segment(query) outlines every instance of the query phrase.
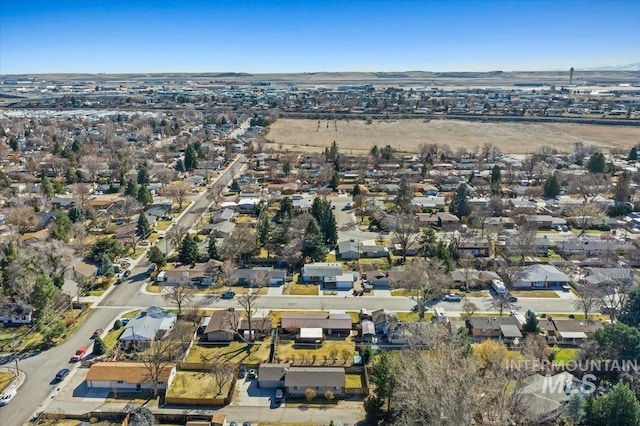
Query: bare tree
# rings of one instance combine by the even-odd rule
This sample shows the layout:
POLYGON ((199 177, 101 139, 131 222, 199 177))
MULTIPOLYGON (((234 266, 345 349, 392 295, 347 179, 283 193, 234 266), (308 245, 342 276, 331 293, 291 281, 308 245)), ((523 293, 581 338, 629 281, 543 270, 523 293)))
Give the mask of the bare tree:
POLYGON ((182 309, 183 305, 188 304, 193 300, 195 287, 187 282, 187 280, 182 280, 184 281, 168 287, 169 291, 163 295, 164 299, 168 301, 176 304, 178 309, 178 315, 182 314, 182 309))
POLYGON ((260 297, 259 293, 250 291, 250 292, 240 295, 237 299, 238 304, 242 309, 247 318, 248 332, 249 332, 248 343, 252 343, 254 340, 253 325, 252 321, 255 314, 256 314, 258 301, 260 297))
POLYGON ((179 224, 176 224, 166 233, 166 237, 169 243, 174 247, 178 247, 180 244, 187 231, 185 227, 179 224))
POLYGON ((250 229, 241 226, 237 226, 231 235, 225 239, 220 250, 222 258, 228 259, 229 258, 238 258, 238 265, 243 265, 243 259, 245 255, 252 253, 256 250, 258 246, 257 235, 254 229, 250 229))
POLYGON ((35 213, 33 208, 25 205, 12 208, 8 213, 6 220, 7 224, 11 226, 15 227, 19 234, 23 234, 36 225, 37 224, 35 213))
POLYGON ((616 318, 622 311, 628 302, 634 283, 632 276, 622 274, 618 271, 614 269, 605 272, 605 276, 600 284, 601 296, 600 305, 604 307, 612 320, 616 318))
POLYGON ((526 257, 534 254, 535 250, 535 242, 537 231, 535 224, 524 222, 519 227, 517 231, 509 240, 507 248, 509 253, 520 257, 521 264, 524 264, 526 257))
POLYGON ((61 287, 64 282, 64 277, 66 272, 73 257, 73 250, 69 248, 66 244, 59 240, 51 240, 44 242, 40 242, 32 245, 31 248, 33 255, 32 263, 38 274, 43 274, 49 276, 53 279, 57 286, 61 287))
POLYGON ((168 377, 167 369, 172 366, 175 352, 175 342, 168 340, 159 340, 152 343, 149 348, 142 353, 140 357, 145 367, 147 380, 153 384, 154 397, 158 395, 158 384, 166 373, 168 377))
POLYGON ((192 187, 187 182, 183 181, 175 181, 166 186, 163 190, 163 194, 171 198, 174 202, 178 204, 180 212, 182 210, 183 204, 186 198, 191 191, 192 187))
POLYGON ((473 272, 475 271, 475 260, 472 256, 464 255, 458 259, 458 264, 462 269, 465 287, 465 289, 468 293, 470 287, 470 283, 474 276, 473 272))
POLYGON ((491 305, 493 309, 498 309, 500 317, 502 316, 505 310, 511 310, 514 306, 511 301, 511 297, 509 293, 505 293, 503 294, 497 294, 497 296, 491 300, 491 305))
POLYGON ((577 205, 572 207, 569 212, 572 217, 572 219, 581 230, 581 234, 583 234, 594 224, 598 222, 598 220, 605 216, 601 208, 594 204, 590 203, 584 203, 586 204, 577 205))
POLYGON ((597 285, 589 283, 586 283, 579 287, 580 293, 578 298, 574 302, 574 307, 581 310, 584 314, 585 320, 589 321, 589 314, 600 305, 603 296, 601 288, 597 285))
POLYGON ((402 262, 405 263, 407 256, 406 254, 409 247, 416 237, 419 230, 414 218, 413 215, 403 214, 398 214, 394 216, 394 225, 393 227, 394 237, 400 246, 402 253, 402 262))
POLYGON ((222 362, 216 359, 212 364, 209 370, 211 374, 213 387, 218 390, 216 395, 222 394, 223 390, 235 377, 236 372, 235 367, 233 364, 226 362, 222 362))
POLYGON ((222 276, 224 280, 224 285, 230 287, 235 284, 238 280, 238 268, 236 264, 233 259, 228 259, 223 262, 221 268, 222 276))
POLYGON ((393 287, 405 290, 407 296, 417 304, 417 310, 420 320, 424 320, 425 313, 427 304, 444 293, 450 283, 450 279, 443 264, 438 259, 427 260, 413 259, 403 270, 394 275, 393 287))
POLYGON ((583 198, 583 203, 592 202, 600 194, 607 192, 610 184, 605 174, 584 173, 583 175, 571 176, 569 186, 568 188, 570 193, 576 194, 583 198))
POLYGON ((472 317, 477 310, 477 305, 476 305, 468 300, 465 300, 463 304, 463 309, 467 317, 472 317))

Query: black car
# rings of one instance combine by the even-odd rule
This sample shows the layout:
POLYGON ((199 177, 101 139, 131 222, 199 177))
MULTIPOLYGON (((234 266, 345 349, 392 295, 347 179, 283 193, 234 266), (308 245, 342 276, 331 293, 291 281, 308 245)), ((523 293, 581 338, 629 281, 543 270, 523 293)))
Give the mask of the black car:
POLYGON ((126 270, 123 275, 125 277, 123 278, 128 278, 131 274, 131 270, 126 270))
POLYGON ((507 298, 508 302, 513 303, 517 302, 518 300, 518 298, 514 296, 508 296, 507 298))
POLYGON ((247 369, 246 371, 246 366, 242 365, 241 365, 238 372, 238 377, 240 378, 244 378, 246 375, 247 369))
POLYGON ((56 375, 54 380, 61 381, 70 373, 70 370, 66 368, 59 370, 56 375))

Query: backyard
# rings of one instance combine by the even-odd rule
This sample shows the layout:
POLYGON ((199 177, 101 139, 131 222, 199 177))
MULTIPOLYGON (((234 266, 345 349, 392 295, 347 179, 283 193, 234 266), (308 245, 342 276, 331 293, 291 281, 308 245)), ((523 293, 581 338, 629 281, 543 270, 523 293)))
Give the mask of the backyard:
POLYGON ((229 393, 231 387, 232 381, 230 381, 221 388, 214 378, 215 376, 209 372, 193 371, 178 371, 169 389, 166 394, 166 398, 190 398, 194 399, 209 398, 225 398, 229 393))
POLYGON ((188 354, 186 360, 187 363, 195 363, 210 362, 214 360, 218 360, 224 362, 230 362, 236 364, 249 364, 254 365, 269 362, 270 349, 271 345, 271 337, 262 341, 257 342, 252 345, 242 342, 233 342, 228 345, 220 346, 210 346, 199 344, 193 345, 188 354))
POLYGON ((295 365, 336 366, 349 366, 353 364, 353 358, 355 354, 355 345, 353 341, 349 340, 329 340, 325 341, 317 348, 312 345, 304 346, 296 343, 292 340, 279 340, 276 351, 276 362, 290 362, 295 365))

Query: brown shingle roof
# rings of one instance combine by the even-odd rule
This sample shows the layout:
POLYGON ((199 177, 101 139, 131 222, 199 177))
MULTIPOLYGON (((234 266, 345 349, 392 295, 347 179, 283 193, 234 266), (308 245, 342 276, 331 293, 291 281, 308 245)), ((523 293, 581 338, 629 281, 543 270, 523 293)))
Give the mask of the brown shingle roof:
MULTIPOLYGON (((86 381, 121 381, 134 384, 141 384, 149 381, 149 372, 143 363, 125 362, 100 362, 95 364, 91 365, 86 377, 86 381)), ((173 364, 164 366, 158 380, 166 383, 169 377, 173 364)))

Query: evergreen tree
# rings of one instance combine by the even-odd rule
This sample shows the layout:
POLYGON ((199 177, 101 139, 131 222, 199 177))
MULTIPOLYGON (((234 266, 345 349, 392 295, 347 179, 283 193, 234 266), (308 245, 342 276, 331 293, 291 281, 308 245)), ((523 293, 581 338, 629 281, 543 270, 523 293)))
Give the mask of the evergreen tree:
POLYGON ((157 246, 154 246, 150 248, 150 249, 147 256, 150 262, 156 264, 159 268, 167 264, 165 256, 162 252, 157 246))
POLYGON ((142 238, 146 238, 152 232, 152 228, 148 221, 145 214, 140 212, 137 224, 137 232, 142 238))
POLYGON ((612 388, 611 392, 597 399, 593 403, 593 409, 588 413, 589 419, 585 414, 585 423, 603 426, 636 426, 640 425, 640 405, 634 393, 627 384, 621 381, 612 388))
POLYGON ((287 176, 291 173, 292 167, 289 161, 287 160, 286 160, 283 165, 283 172, 285 176, 287 176))
POLYGON ((180 173, 185 173, 186 171, 186 169, 184 163, 182 159, 178 159, 176 163, 175 170, 180 173))
POLYGON ((86 219, 86 212, 84 208, 82 207, 77 207, 77 206, 69 209, 68 214, 70 220, 74 223, 81 223, 85 221, 86 219))
POLYGON ((535 313, 533 311, 529 310, 526 313, 525 318, 526 316, 526 321, 523 327, 523 331, 530 333, 536 333, 540 331, 539 328, 538 320, 535 313))
POLYGON ((115 239, 108 237, 104 237, 99 239, 98 239, 92 248, 89 256, 93 261, 97 262, 101 262, 104 255, 107 255, 112 261, 118 257, 126 252, 122 245, 115 239))
POLYGON ((339 176, 337 172, 334 172, 330 181, 328 185, 331 189, 336 190, 340 184, 340 180, 339 176))
POLYGON ((618 321, 623 323, 629 326, 636 327, 640 327, 640 291, 636 290, 631 293, 625 305, 623 306, 622 311, 618 317, 618 321))
POLYGON ((208 252, 209 259, 218 260, 219 260, 219 256, 217 248, 217 241, 215 237, 211 236, 210 236, 208 245, 207 250, 207 254, 208 252))
POLYGON ((136 198, 139 202, 146 206, 152 204, 153 202, 153 198, 147 186, 141 186, 138 191, 136 198))
POLYGON ((33 288, 30 295, 30 303, 34 310, 34 319, 37 321, 43 321, 49 316, 53 301, 58 291, 52 279, 45 275, 37 275, 33 288))
POLYGON ((374 385, 374 395, 378 400, 387 402, 387 407, 390 407, 394 390, 397 385, 398 370, 399 366, 394 362, 392 353, 387 351, 381 351, 375 361, 371 373, 371 381, 374 385))
POLYGON ((413 193, 410 186, 409 182, 406 178, 402 178, 400 182, 398 191, 395 197, 394 202, 398 210, 403 213, 413 213, 413 207, 412 203, 413 199, 413 193))
POLYGON ((293 204, 290 198, 286 197, 280 201, 280 207, 278 211, 274 217, 274 221, 279 224, 286 220, 291 219, 293 214, 293 204))
POLYGON ((352 189, 352 194, 353 198, 361 194, 361 190, 359 184, 355 184, 353 190, 352 189))
POLYGON ((631 161, 637 161, 638 158, 637 147, 633 146, 635 147, 632 147, 629 153, 628 160, 631 161))
POLYGON ((102 261, 100 270, 102 275, 108 277, 112 277, 115 275, 115 271, 114 266, 111 261, 111 260, 108 255, 104 254, 102 258, 102 261))
POLYGON ((179 261, 183 264, 189 264, 193 265, 198 262, 199 256, 197 236, 186 235, 183 239, 180 246, 179 251, 179 261))
POLYGON ((301 252, 303 258, 310 258, 314 262, 321 262, 325 260, 326 256, 326 252, 324 248, 323 239, 315 220, 310 220, 303 237, 303 242, 301 252))
POLYGON ((131 179, 127 181, 127 182, 124 194, 126 196, 137 197, 138 193, 139 187, 136 182, 131 179))
POLYGON ((62 212, 55 221, 50 230, 52 238, 60 240, 68 244, 72 234, 72 223, 67 213, 62 212))
POLYGON ((230 192, 236 193, 240 193, 241 191, 241 189, 239 183, 235 180, 234 180, 231 185, 229 191, 230 192))
POLYGON ((198 160, 196 151, 191 143, 187 148, 185 153, 184 162, 184 166, 187 171, 192 171, 198 168, 198 160))
POLYGON ((600 152, 596 152, 591 155, 589 160, 587 168, 590 173, 604 173, 606 166, 606 160, 604 155, 600 152))
POLYGON ((139 167, 137 174, 137 183, 142 186, 149 185, 150 181, 149 172, 146 166, 144 164, 139 167))
POLYGON ((501 171, 500 167, 496 164, 493 168, 492 170, 491 177, 491 183, 495 184, 496 183, 500 182, 501 178, 501 171))
POLYGON ((457 188, 453 196, 453 198, 449 208, 450 212, 461 218, 465 216, 469 216, 472 210, 470 205, 468 201, 471 195, 469 187, 466 183, 461 183, 457 188))
POLYGON ((43 176, 41 182, 41 189, 44 196, 48 199, 50 199, 54 197, 55 193, 54 187, 49 179, 46 174, 43 174, 43 176))
POLYGON ((105 343, 100 336, 96 336, 94 340, 93 347, 93 355, 98 356, 105 354, 107 350, 106 344, 105 343))
POLYGON ((560 192, 560 184, 557 177, 555 173, 551 173, 547 178, 545 182, 543 187, 544 191, 544 196, 550 198, 554 198, 558 196, 560 192))
POLYGON ((273 226, 269 217, 268 212, 265 211, 262 218, 257 230, 258 232, 258 239, 260 246, 266 248, 267 252, 267 257, 270 258, 270 253, 272 240, 273 226))

